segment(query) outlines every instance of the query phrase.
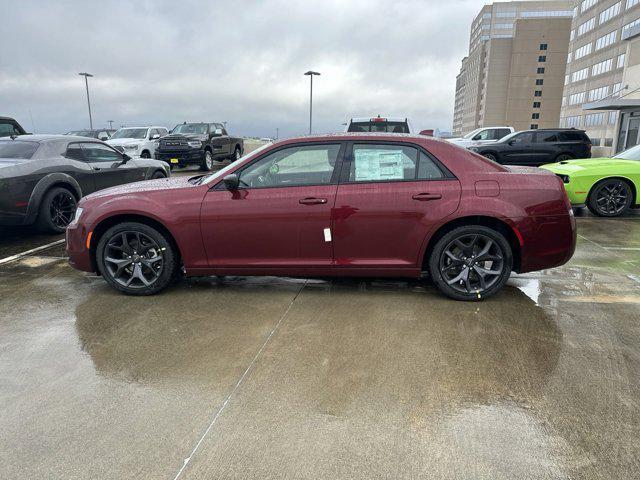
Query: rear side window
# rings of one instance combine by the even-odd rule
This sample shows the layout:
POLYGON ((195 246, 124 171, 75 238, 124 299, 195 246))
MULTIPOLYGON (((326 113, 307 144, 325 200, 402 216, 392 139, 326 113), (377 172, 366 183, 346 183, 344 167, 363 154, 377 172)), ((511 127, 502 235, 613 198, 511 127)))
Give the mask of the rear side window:
POLYGON ((588 142, 589 140, 585 133, 579 132, 563 132, 559 134, 562 141, 584 141, 588 142))
POLYGON ((558 141, 558 137, 556 133, 557 132, 538 132, 537 134, 537 138, 536 142, 539 143, 543 143, 556 142, 558 141))
POLYGON ((38 148, 39 144, 35 142, 28 142, 8 140, 6 141, 0 141, 0 158, 8 158, 31 159, 31 158, 38 148))
POLYGON ((84 160, 83 153, 80 143, 73 143, 68 145, 65 155, 64 154, 65 157, 77 160, 84 160))
POLYGON ((395 133, 409 133, 408 123, 404 122, 385 122, 387 121, 373 122, 351 122, 348 129, 348 132, 372 132, 395 133))
POLYGON ((371 144, 354 144, 349 177, 349 182, 367 182, 398 181, 422 179, 435 179, 442 178, 443 174, 433 160, 422 152, 419 152, 417 148, 397 145, 371 144))

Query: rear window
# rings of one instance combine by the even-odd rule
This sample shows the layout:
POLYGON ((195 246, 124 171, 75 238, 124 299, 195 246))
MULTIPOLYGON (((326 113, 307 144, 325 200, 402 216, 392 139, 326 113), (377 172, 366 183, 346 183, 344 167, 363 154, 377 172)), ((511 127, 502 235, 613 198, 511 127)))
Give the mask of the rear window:
POLYGON ((562 132, 561 131, 560 136, 561 141, 579 141, 590 142, 589 138, 588 137, 585 133, 581 132, 562 132))
POLYGON ((348 129, 348 132, 372 132, 395 133, 409 133, 409 130, 407 122, 392 122, 382 121, 374 122, 369 121, 365 122, 351 122, 348 129))
POLYGON ((38 148, 38 143, 34 142, 15 141, 0 141, 0 158, 8 158, 31 159, 31 158, 38 148))

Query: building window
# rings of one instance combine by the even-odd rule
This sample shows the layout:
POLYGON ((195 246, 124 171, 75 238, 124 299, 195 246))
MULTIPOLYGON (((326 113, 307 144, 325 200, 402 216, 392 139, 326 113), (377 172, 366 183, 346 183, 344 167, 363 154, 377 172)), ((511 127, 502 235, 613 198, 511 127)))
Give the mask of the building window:
POLYGON ((581 13, 587 10, 593 6, 599 1, 597 0, 583 0, 580 4, 580 11, 581 13))
POLYGON ((607 147, 611 147, 613 143, 613 139, 611 138, 605 138, 604 141, 604 146, 607 147))
POLYGON ((628 9, 634 6, 640 2, 640 0, 627 0, 626 4, 626 8, 628 9))
POLYGON ((595 126, 602 125, 604 121, 604 113, 597 113, 593 114, 590 114, 584 115, 584 125, 588 127, 592 127, 595 126))
POLYGON ((537 74, 544 74, 545 72, 545 68, 543 67, 538 67, 537 70, 537 74))
POLYGON ((603 24, 620 13, 621 9, 621 5, 622 1, 620 1, 615 4, 600 13, 599 20, 599 24, 603 24))
POLYGON ((532 117, 530 118, 534 119, 538 119, 540 118, 540 114, 538 113, 532 113, 532 117))
POLYGON ((572 128, 579 127, 580 125, 580 116, 569 116, 571 117, 567 117, 560 123, 564 124, 561 126, 568 128, 572 128))
POLYGON ((590 18, 590 19, 578 26, 577 33, 578 37, 586 33, 591 30, 595 27, 595 17, 590 18))
POLYGON ((611 125, 615 125, 617 121, 618 116, 618 112, 616 111, 611 111, 610 113, 609 111, 608 122, 611 125))
POLYGON ((531 129, 533 130, 538 129, 538 124, 531 124, 530 126, 530 130, 531 129))
MULTIPOLYGON (((613 44, 616 40, 617 36, 617 30, 615 30, 603 36, 598 38, 595 43, 595 51, 601 49, 613 44)), ((624 32, 624 26, 623 29, 624 32)))
POLYGON ((520 13, 520 16, 524 18, 549 17, 573 17, 573 11, 571 10, 566 11, 558 10, 556 11, 524 11, 520 13))
POLYGON ((577 49, 576 49, 574 53, 574 57, 576 60, 581 58, 591 53, 592 49, 592 43, 588 43, 577 49))
POLYGON ((612 69, 612 63, 613 59, 608 59, 606 60, 593 65, 591 71, 591 76, 595 76, 608 72, 612 69))
POLYGON ((543 79, 536 79, 536 85, 543 85, 543 79))
POLYGON ((588 77, 589 71, 589 67, 576 71, 571 74, 571 82, 575 82, 584 80, 588 77))
POLYGON ((609 93, 609 85, 594 89, 593 89, 589 91, 588 96, 589 101, 596 101, 605 98, 609 93))
POLYGON ((538 62, 546 62, 546 56, 539 56, 538 58, 538 62))
POLYGON ((539 50, 543 51, 541 50, 547 50, 548 45, 545 43, 541 44, 540 43, 539 50))
POLYGON ((617 68, 621 68, 624 67, 625 60, 625 56, 626 54, 622 53, 624 54, 618 55, 617 62, 617 68))
POLYGON ((585 92, 583 91, 584 92, 575 93, 570 95, 569 98, 569 105, 573 105, 580 104, 584 103, 585 97, 585 92))
POLYGON ((542 96, 542 92, 541 90, 537 90, 534 92, 534 96, 536 97, 540 97, 542 96))
POLYGON ((616 98, 622 89, 622 83, 617 83, 613 85, 612 90, 612 95, 616 96, 616 98))
POLYGON ((541 108, 541 102, 535 101, 533 103, 533 108, 541 108))

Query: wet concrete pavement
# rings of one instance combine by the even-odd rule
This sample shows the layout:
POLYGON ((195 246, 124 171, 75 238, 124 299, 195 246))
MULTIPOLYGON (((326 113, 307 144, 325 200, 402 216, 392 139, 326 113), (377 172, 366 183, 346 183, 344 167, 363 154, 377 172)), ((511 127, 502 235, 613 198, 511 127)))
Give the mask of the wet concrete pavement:
POLYGON ((162 295, 146 298, 124 297, 114 292, 100 279, 69 269, 61 246, 0 266, 0 462, 3 478, 157 479, 236 478, 363 478, 584 479, 640 478, 640 222, 637 214, 621 219, 579 218, 579 245, 574 259, 563 268, 512 277, 502 293, 480 304, 454 302, 439 295, 429 283, 382 280, 317 281, 281 278, 211 278, 180 282, 162 295))

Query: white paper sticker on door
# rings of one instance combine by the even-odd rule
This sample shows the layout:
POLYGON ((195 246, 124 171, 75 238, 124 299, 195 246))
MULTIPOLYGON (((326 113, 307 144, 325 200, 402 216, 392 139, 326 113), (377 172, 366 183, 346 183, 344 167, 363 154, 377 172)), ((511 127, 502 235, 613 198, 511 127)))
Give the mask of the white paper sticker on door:
POLYGON ((325 228, 324 231, 324 236, 325 242, 331 242, 332 238, 331 237, 331 232, 330 228, 325 228))

